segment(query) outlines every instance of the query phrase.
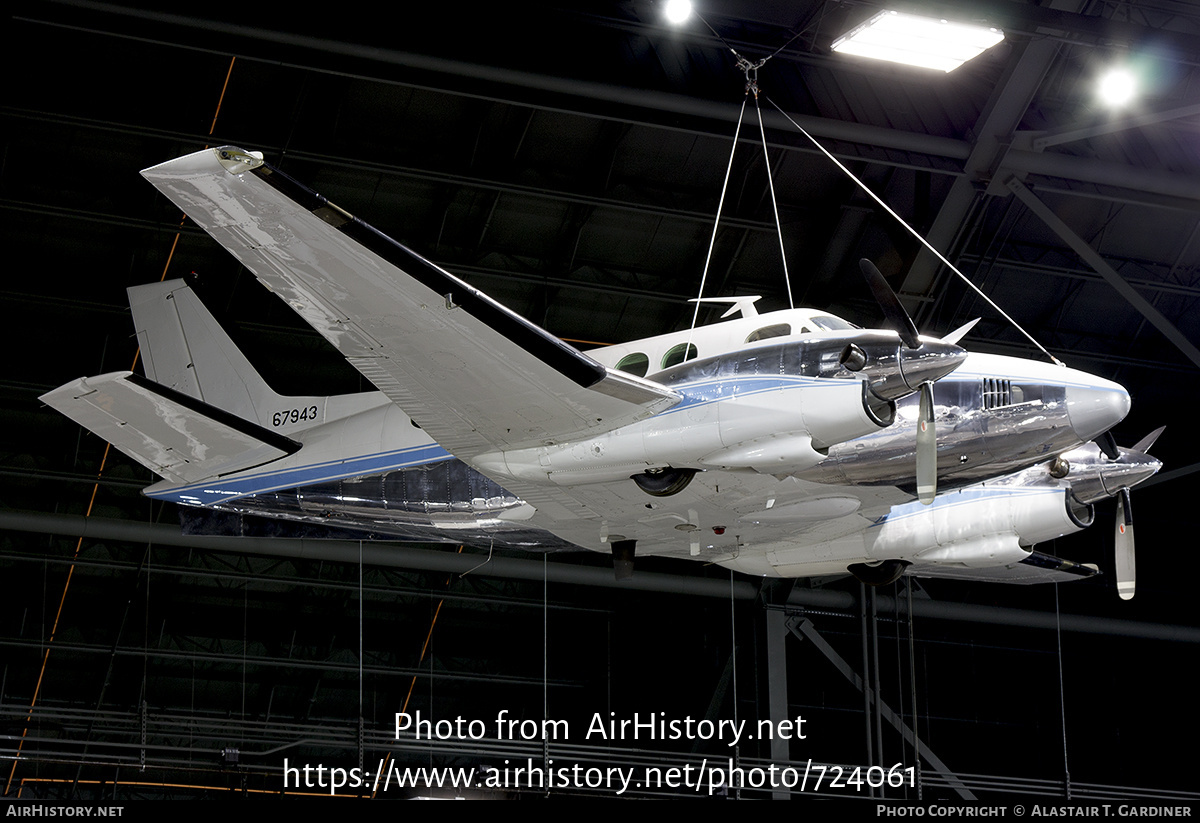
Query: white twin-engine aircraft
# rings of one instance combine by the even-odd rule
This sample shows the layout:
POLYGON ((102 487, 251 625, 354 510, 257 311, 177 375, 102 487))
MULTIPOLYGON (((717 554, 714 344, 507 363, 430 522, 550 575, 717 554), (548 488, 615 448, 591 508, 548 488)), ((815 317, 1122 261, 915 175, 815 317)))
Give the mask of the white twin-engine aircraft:
POLYGON ((1117 588, 1127 598, 1134 589, 1129 489, 1162 465, 1146 454, 1154 434, 1131 449, 1118 449, 1107 432, 1129 412, 1129 394, 1118 384, 1058 365, 964 351, 955 344, 965 329, 942 339, 920 337, 880 275, 866 262, 863 268, 895 330, 863 330, 820 310, 800 309, 758 314, 752 297, 731 299, 725 322, 586 352, 572 348, 263 162, 260 154, 222 146, 148 168, 142 174, 323 335, 379 391, 328 397, 284 397, 272 391, 182 280, 137 287, 129 293, 147 377, 121 372, 76 380, 41 398, 163 478, 144 494, 182 504, 196 526, 240 531, 253 514, 286 521, 299 531, 322 526, 384 539, 431 540, 548 550, 579 547, 613 553, 619 578, 631 573, 634 553, 696 559, 755 575, 794 577, 850 573, 870 584, 890 583, 901 574, 1023 583, 1074 579, 1096 573, 1096 568, 1047 555, 1033 546, 1090 525, 1095 500, 1118 496, 1117 588))

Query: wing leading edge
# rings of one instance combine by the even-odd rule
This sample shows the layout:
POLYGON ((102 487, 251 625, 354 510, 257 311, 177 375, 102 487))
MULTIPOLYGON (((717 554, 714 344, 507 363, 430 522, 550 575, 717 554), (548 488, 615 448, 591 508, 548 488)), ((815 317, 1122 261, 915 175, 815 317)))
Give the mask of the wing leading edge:
POLYGON ((354 366, 449 451, 466 460, 482 453, 557 442, 611 430, 668 409, 681 400, 678 394, 654 383, 610 370, 263 162, 258 156, 230 147, 200 151, 142 171, 143 175, 330 341, 354 366))

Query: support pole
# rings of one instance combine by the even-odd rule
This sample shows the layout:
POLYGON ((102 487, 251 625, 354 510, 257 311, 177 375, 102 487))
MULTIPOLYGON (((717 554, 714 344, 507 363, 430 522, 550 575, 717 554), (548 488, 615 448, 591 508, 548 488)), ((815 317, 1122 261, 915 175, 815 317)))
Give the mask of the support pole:
MULTIPOLYGON (((786 647, 785 642, 788 632, 786 611, 775 609, 770 609, 765 612, 767 638, 768 690, 768 708, 770 719, 774 728, 779 728, 781 722, 788 718, 788 693, 786 647)), ((770 759, 777 763, 785 763, 790 759, 789 742, 773 734, 770 745, 770 759)), ((772 794, 773 799, 782 800, 789 799, 789 793, 781 787, 772 794)))
MULTIPOLYGON (((876 699, 874 692, 866 683, 817 631, 811 620, 804 618, 788 621, 788 629, 798 637, 809 640, 838 670, 855 688, 863 692, 868 703, 876 699)), ((901 733, 904 739, 914 746, 920 745, 921 755, 935 772, 947 781, 947 786, 955 791, 962 799, 975 801, 976 797, 957 776, 952 773, 943 761, 934 754, 927 745, 922 745, 910 727, 883 702, 878 700, 879 709, 884 719, 901 733)))

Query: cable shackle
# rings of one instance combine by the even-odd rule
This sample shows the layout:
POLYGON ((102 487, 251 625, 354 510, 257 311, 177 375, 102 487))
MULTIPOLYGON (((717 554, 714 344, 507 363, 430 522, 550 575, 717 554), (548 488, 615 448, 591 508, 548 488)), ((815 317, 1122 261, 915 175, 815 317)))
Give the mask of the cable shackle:
POLYGON ((759 90, 757 82, 757 76, 758 70, 766 63, 768 58, 764 58, 756 62, 752 62, 738 54, 734 52, 737 59, 736 65, 738 69, 742 70, 746 78, 746 88, 745 90, 747 94, 753 93, 756 99, 758 96, 759 90))

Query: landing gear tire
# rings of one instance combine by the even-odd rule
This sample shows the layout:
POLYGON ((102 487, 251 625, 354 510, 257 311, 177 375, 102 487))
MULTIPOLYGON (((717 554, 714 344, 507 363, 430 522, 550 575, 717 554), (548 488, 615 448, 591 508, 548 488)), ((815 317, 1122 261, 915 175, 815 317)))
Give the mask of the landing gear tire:
POLYGON ((645 492, 653 496, 664 497, 673 495, 683 490, 691 482, 697 470, 689 469, 663 468, 650 470, 632 476, 631 479, 645 492))
POLYGON ((887 560, 875 565, 859 563, 849 565, 847 569, 856 579, 869 586, 877 587, 891 584, 898 580, 906 568, 911 565, 908 561, 896 560, 887 560))

